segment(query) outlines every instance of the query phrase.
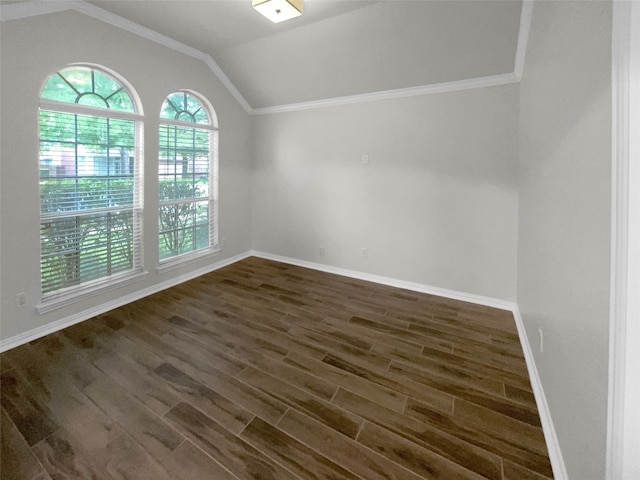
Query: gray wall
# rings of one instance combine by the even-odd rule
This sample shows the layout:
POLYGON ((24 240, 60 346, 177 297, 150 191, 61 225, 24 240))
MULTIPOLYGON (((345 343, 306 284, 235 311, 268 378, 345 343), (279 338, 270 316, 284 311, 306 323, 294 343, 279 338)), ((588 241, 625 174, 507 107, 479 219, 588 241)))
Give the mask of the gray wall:
POLYGON ((535 2, 531 33, 521 88, 519 157, 520 191, 518 269, 518 300, 570 478, 584 480, 604 478, 607 406, 608 333, 610 233, 611 109, 611 2, 535 2), (539 328, 544 336, 544 352, 538 349, 539 328))
POLYGON ((607 2, 536 2, 524 76, 520 84, 249 118, 203 63, 73 11, 1 23, 0 229, 2 236, 0 256, 1 326, 4 339, 188 273, 197 266, 157 274, 155 166, 158 112, 165 95, 178 88, 190 88, 206 96, 216 109, 220 125, 220 237, 226 237, 225 250, 211 263, 254 248, 271 253, 509 301, 518 300, 571 479, 587 480, 604 477, 607 390, 610 187, 610 45, 611 5, 607 2), (43 80, 51 73, 71 62, 92 62, 115 70, 135 86, 145 108, 146 179, 145 266, 149 273, 146 280, 41 316, 35 312, 39 287, 37 123, 38 94, 43 80), (19 309, 14 298, 19 291, 28 293, 28 305, 19 309), (544 333, 544 352, 537 351, 538 328, 544 333), (361 155, 369 154, 370 164, 362 165, 361 155), (360 256, 361 247, 368 247, 368 257, 360 256))
POLYGON ((0 142, 1 176, 0 228, 2 233, 1 270, 2 303, 0 313, 3 340, 132 293, 187 274, 192 270, 248 250, 251 246, 250 163, 250 119, 233 98, 202 62, 75 12, 67 12, 3 22, 1 27, 1 133, 0 142), (149 275, 142 281, 43 315, 36 314, 35 307, 39 300, 39 203, 38 180, 38 101, 41 86, 48 76, 68 63, 86 62, 105 66, 117 72, 133 85, 141 99, 144 110, 145 178, 144 266, 149 275), (220 127, 220 237, 226 237, 224 251, 219 255, 170 272, 157 273, 157 166, 158 117, 161 105, 166 95, 180 88, 192 89, 205 96, 215 108, 220 127), (15 296, 20 292, 27 292, 28 305, 18 308, 15 296))
POLYGON ((262 251, 403 280, 510 301, 515 301, 517 218, 517 163, 518 85, 503 86, 256 117, 254 121, 253 230, 254 248, 262 251), (362 154, 369 154, 369 165, 362 165, 362 154), (361 256, 361 247, 369 249, 366 259, 361 256), (325 248, 325 257, 319 256, 319 248, 325 248))

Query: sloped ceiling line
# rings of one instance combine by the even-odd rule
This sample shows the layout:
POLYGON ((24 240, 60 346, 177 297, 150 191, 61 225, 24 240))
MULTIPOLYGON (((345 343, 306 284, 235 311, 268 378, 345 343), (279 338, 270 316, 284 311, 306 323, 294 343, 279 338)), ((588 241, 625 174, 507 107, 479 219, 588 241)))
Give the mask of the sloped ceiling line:
POLYGON ((5 21, 58 12, 73 10, 129 32, 204 62, 211 69, 215 76, 219 79, 247 113, 252 114, 252 108, 211 56, 157 32, 129 20, 88 3, 82 0, 52 1, 41 0, 0 6, 0 21, 5 21))
POLYGON ((249 115, 261 115, 288 112, 386 99, 455 91, 514 83, 520 82, 522 76, 532 13, 533 0, 523 0, 513 72, 497 75, 412 87, 339 97, 299 103, 259 108, 253 108, 210 55, 127 19, 81 0, 37 0, 21 3, 0 5, 0 22, 65 11, 73 10, 129 32, 204 62, 249 115))
POLYGON ((514 72, 517 77, 519 82, 522 78, 530 29, 533 6, 533 0, 524 0, 522 6, 519 30, 515 60, 514 65, 514 72))

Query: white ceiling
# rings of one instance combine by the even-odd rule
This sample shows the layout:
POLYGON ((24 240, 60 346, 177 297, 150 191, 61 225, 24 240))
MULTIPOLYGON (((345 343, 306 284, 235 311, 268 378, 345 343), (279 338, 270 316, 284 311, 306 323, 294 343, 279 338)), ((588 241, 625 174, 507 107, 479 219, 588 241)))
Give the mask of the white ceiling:
POLYGON ((278 24, 273 24, 262 16, 251 7, 251 0, 89 0, 88 2, 202 51, 211 55, 225 49, 304 26, 367 6, 376 2, 369 0, 305 0, 304 5, 304 16, 278 24))
POLYGON ((253 108, 261 108, 482 77, 513 72, 520 20, 521 1, 401 0, 305 0, 303 16, 275 25, 251 8, 251 0, 139 0, 135 1, 89 0, 95 5, 181 42, 210 55, 253 108))
MULTIPOLYGON (((520 0, 305 0, 303 16, 275 25, 252 9, 250 0, 88 0, 87 3, 147 28, 195 49, 211 57, 253 110, 377 92, 393 91, 514 73, 522 4, 520 0)), ((0 0, 3 5, 16 0, 0 0)))

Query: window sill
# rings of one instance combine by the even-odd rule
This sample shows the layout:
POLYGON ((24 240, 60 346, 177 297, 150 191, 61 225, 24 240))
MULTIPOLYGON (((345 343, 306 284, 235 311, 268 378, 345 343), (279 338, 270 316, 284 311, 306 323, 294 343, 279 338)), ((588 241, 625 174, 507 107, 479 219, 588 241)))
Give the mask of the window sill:
POLYGON ((52 294, 43 298, 36 308, 38 314, 44 314, 105 293, 121 288, 125 286, 139 281, 147 276, 148 272, 144 271, 135 271, 137 272, 128 273, 113 277, 107 280, 100 280, 76 287, 71 287, 65 291, 52 294))
POLYGON ((216 256, 223 250, 218 247, 213 247, 199 251, 181 255, 160 261, 160 263, 156 270, 158 273, 162 273, 174 270, 179 268, 201 263, 203 258, 216 256))

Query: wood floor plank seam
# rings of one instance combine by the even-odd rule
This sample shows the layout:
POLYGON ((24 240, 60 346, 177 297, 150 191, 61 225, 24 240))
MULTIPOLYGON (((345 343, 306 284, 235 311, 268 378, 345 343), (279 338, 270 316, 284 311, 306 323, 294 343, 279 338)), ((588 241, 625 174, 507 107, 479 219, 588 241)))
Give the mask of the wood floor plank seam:
POLYGON ((1 399, 0 404, 20 433, 26 441, 28 446, 31 447, 54 432, 59 428, 60 422, 55 413, 49 409, 47 405, 42 405, 42 399, 38 398, 37 390, 24 377, 17 369, 0 377, 0 391, 1 399))
POLYGON ((372 283, 254 257, 249 258, 0 354, 2 460, 0 480, 45 480, 60 476, 112 480, 124 477, 159 480, 313 480, 318 479, 371 480, 481 480, 550 480, 553 476, 536 404, 512 313, 503 310, 372 283))
MULTIPOLYGON (((487 463, 496 463, 498 456, 466 441, 458 442, 456 448, 450 451, 440 446, 444 443, 450 444, 455 441, 455 437, 433 425, 429 425, 414 421, 409 421, 402 416, 388 411, 385 416, 378 413, 385 409, 369 399, 360 399, 354 403, 358 396, 342 389, 339 404, 343 404, 349 411, 364 417, 366 421, 376 424, 383 429, 388 430, 429 450, 449 460, 460 460, 457 454, 469 457, 481 458, 481 461, 475 460, 473 464, 481 465, 483 461, 487 463), (353 408, 355 404, 363 406, 353 408)), ((462 465, 472 470, 464 461, 457 461, 462 465)), ((476 470, 481 473, 482 469, 476 470)), ((493 471, 495 478, 495 467, 493 471)))
MULTIPOLYGON (((206 452, 186 438, 184 443, 179 447, 176 450, 182 447, 183 444, 189 446, 199 454, 207 459, 210 463, 201 469, 206 476, 190 477, 191 478, 209 478, 212 474, 217 475, 223 472, 225 475, 225 479, 219 479, 216 475, 215 480, 241 480, 224 466, 206 452), (218 471, 212 473, 211 465, 215 465, 218 471)), ((201 462, 195 461, 191 458, 186 457, 185 463, 188 463, 190 467, 201 462)))
POLYGON ((398 410, 396 405, 398 397, 404 405, 407 400, 407 396, 394 391, 384 386, 354 375, 326 363, 311 359, 305 359, 294 353, 290 353, 283 361, 290 363, 306 371, 314 372, 330 381, 335 382, 338 387, 348 388, 361 393, 365 391, 369 394, 376 396, 377 400, 386 404, 392 409, 398 410))
POLYGON ((182 403, 166 415, 178 428, 191 438, 215 459, 243 480, 249 480, 255 478, 263 478, 267 480, 302 480, 287 469, 263 454, 247 443, 237 435, 227 430, 213 419, 186 403, 182 403))
MULTIPOLYGON (((46 475, 46 478, 50 478, 47 474, 45 469, 39 458, 35 455, 22 436, 13 421, 5 411, 3 407, 0 407, 0 475, 2 475, 2 471, 16 472, 27 480, 45 478, 40 475, 46 475)), ((4 373, 10 373, 7 369, 4 373)))
POLYGON ((365 424, 367 423, 366 419, 364 419, 360 426, 356 435, 354 439, 353 440, 357 442, 360 435, 361 434, 365 424))
MULTIPOLYGON (((321 453, 309 447, 305 444, 281 430, 264 423, 257 421, 252 426, 254 431, 260 432, 262 429, 271 430, 269 438, 264 438, 254 435, 252 445, 293 473, 303 478, 323 479, 330 478, 349 480, 365 480, 349 471, 346 467, 336 463, 321 453), (293 442, 298 445, 296 449, 291 449, 287 442, 293 442), (256 444, 256 439, 264 440, 259 445, 256 444)), ((245 439, 249 434, 245 433, 245 439)))

